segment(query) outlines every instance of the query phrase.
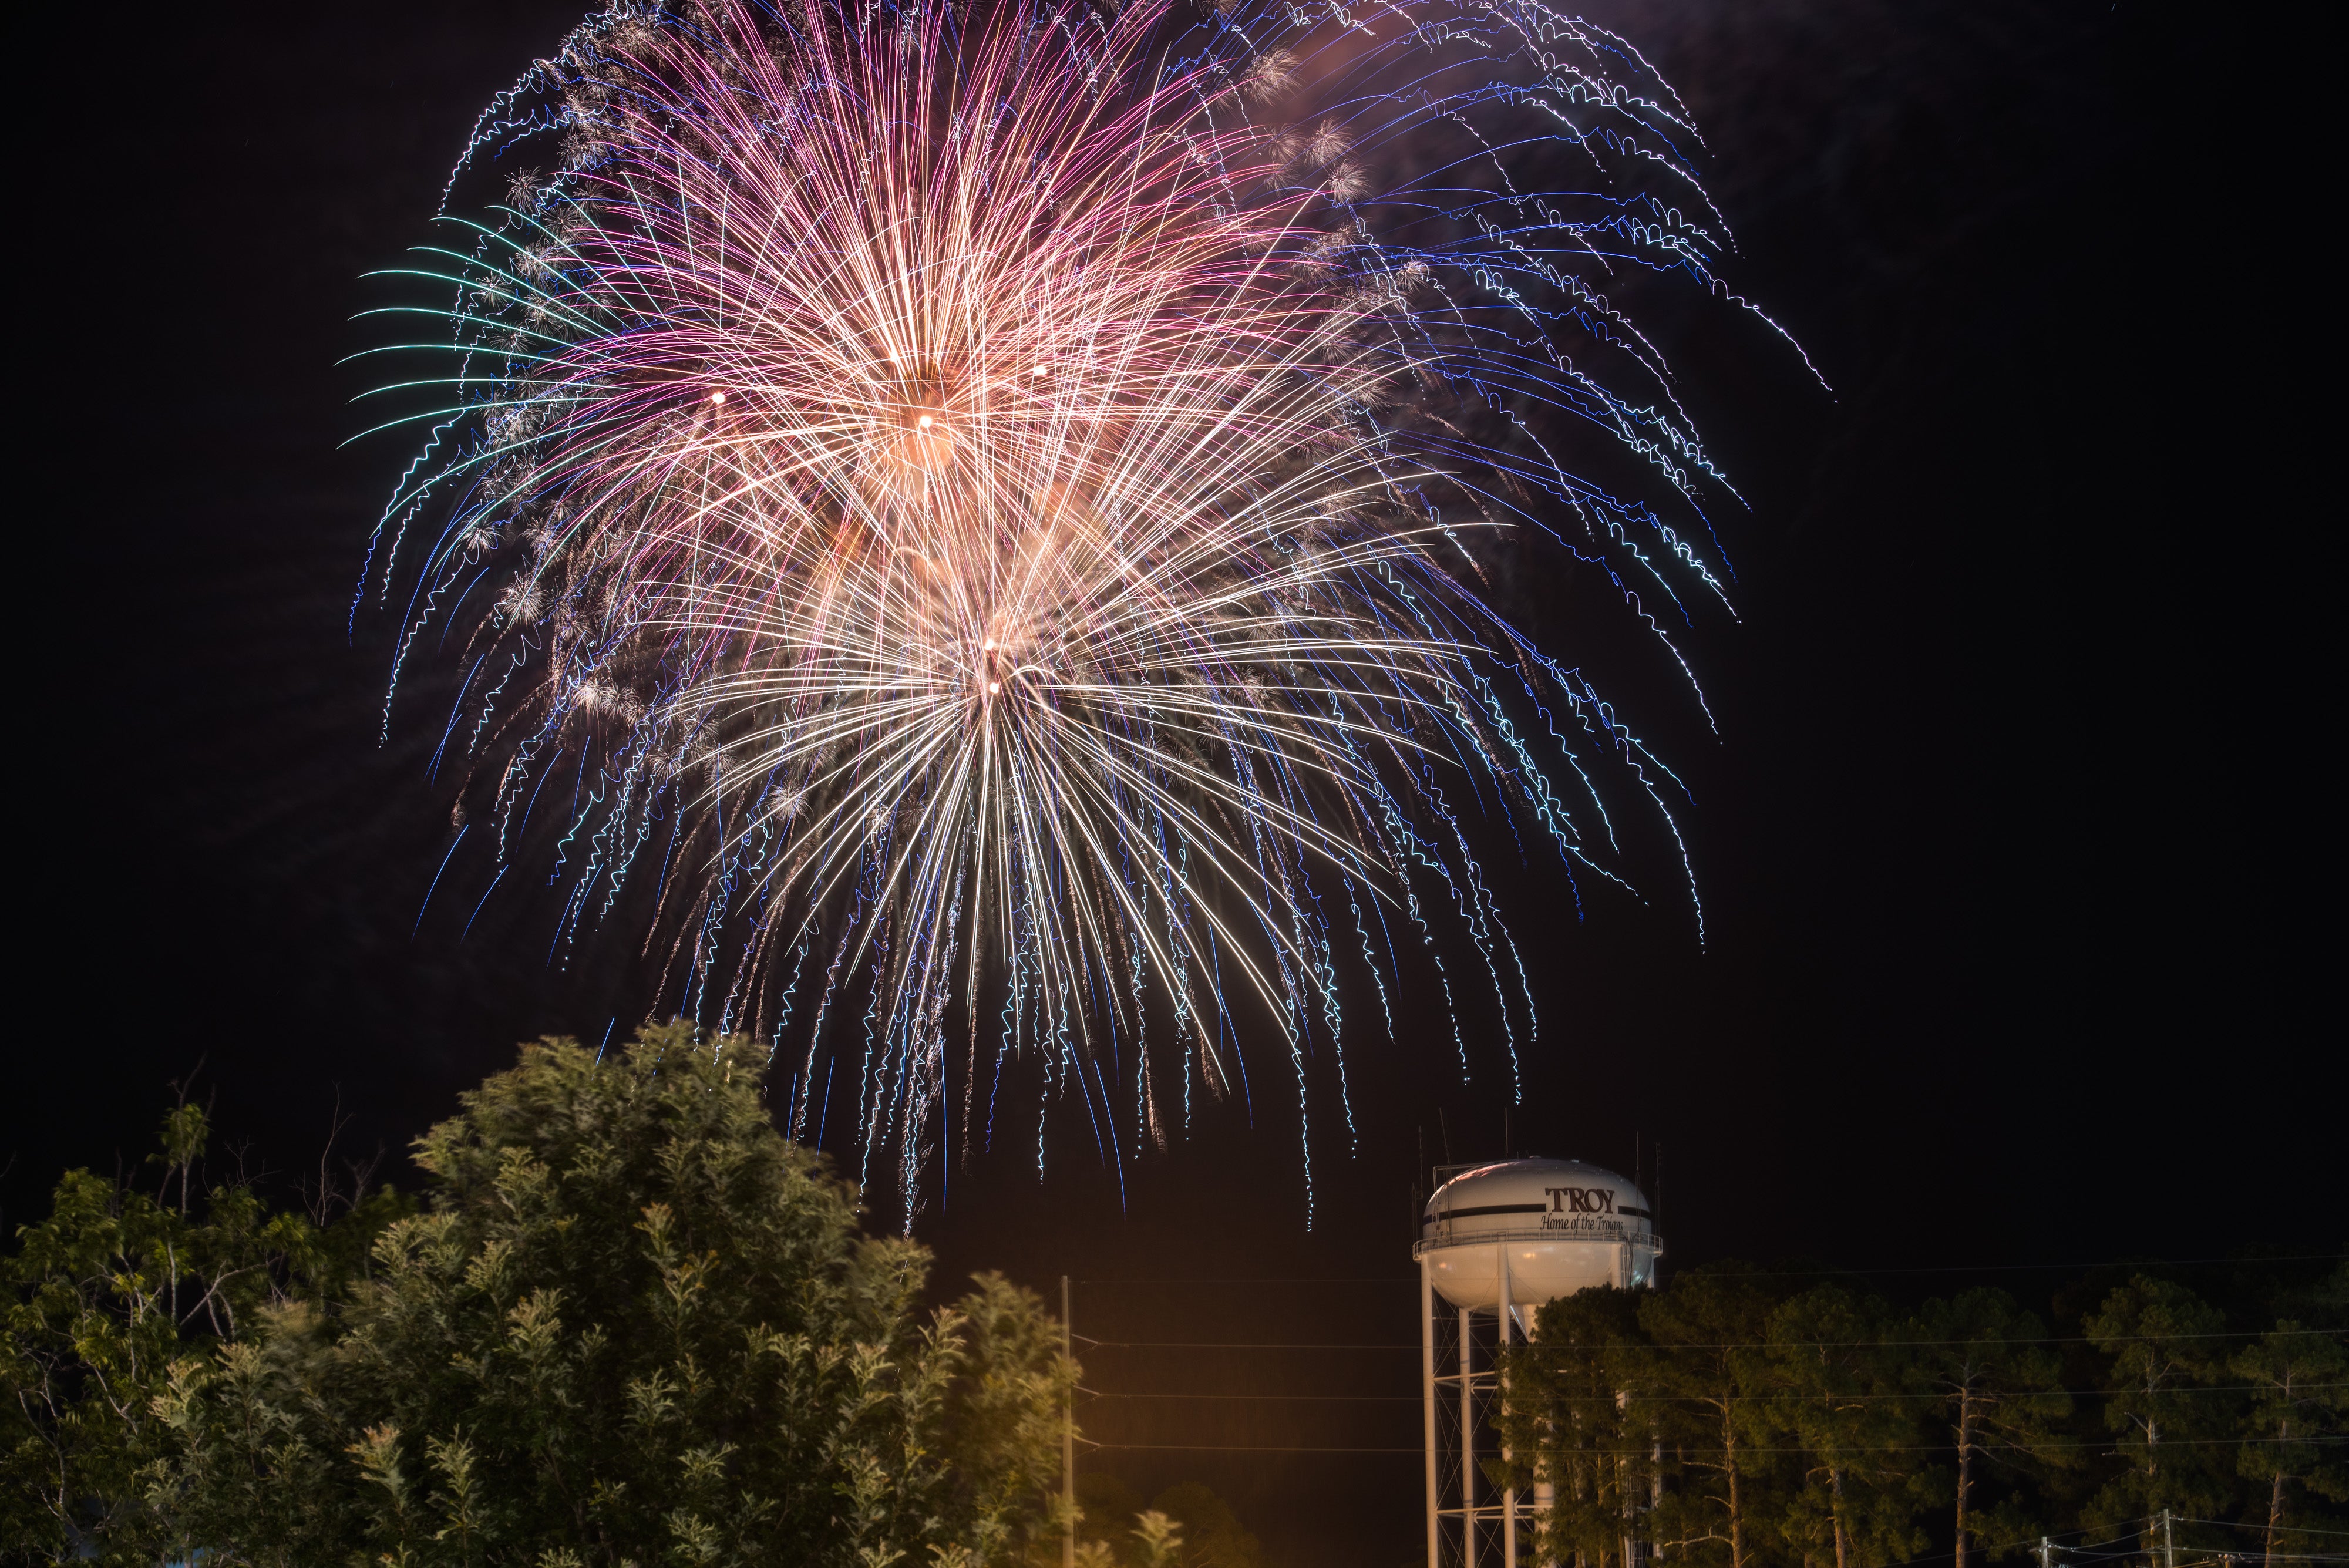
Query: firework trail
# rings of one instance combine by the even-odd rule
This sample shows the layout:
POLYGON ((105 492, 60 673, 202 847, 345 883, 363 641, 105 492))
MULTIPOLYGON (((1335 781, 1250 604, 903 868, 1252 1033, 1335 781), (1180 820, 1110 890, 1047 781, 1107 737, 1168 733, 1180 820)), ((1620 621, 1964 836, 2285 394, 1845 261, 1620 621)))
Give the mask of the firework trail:
POLYGON ((460 836, 435 886, 560 888, 557 961, 604 927, 639 931, 662 1007, 774 1041, 796 1135, 852 1116, 864 1165, 894 1163, 909 1220, 940 1140, 985 1141, 1012 1056, 1040 1057, 1047 1090, 1121 1149, 1158 1141, 1241 1071, 1229 1017, 1273 1020, 1304 1104, 1308 1059, 1363 1028, 1383 1034, 1398 961, 1453 989, 1435 930, 1456 920, 1497 1003, 1511 1065, 1536 1029, 1524 967, 1473 852, 1469 819, 1497 801, 1568 874, 1624 877, 1599 775, 1619 779, 1669 826, 1671 776, 1576 671, 1549 659, 1490 602, 1495 540, 1526 529, 1601 567, 1653 635, 1723 589, 1702 505, 1728 492, 1675 400, 1663 360, 1607 290, 1671 273, 1713 292, 1724 233, 1690 167, 1694 131, 1671 92, 1620 39, 1534 5, 1425 0, 1359 11, 1008 3, 990 9, 709 3, 600 15, 489 108, 450 183, 447 244, 409 274, 450 285, 444 374, 398 384, 445 393, 378 530, 369 591, 407 618, 392 680, 437 644, 460 655, 462 686, 435 763, 460 773, 460 836), (1340 972, 1367 973, 1374 1017, 1340 1008, 1340 972), (460 215, 464 191, 514 168, 500 200, 460 215))

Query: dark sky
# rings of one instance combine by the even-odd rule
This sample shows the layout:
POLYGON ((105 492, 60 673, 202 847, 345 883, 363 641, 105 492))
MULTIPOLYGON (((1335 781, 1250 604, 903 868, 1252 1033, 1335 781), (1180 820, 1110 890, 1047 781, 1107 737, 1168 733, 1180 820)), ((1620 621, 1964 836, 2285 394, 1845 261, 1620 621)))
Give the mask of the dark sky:
MULTIPOLYGON (((1017 1147, 963 1169, 921 1226, 952 1276, 995 1265, 1041 1287, 1077 1275, 1080 1329, 1105 1339, 1403 1344, 1413 1338, 1407 1201, 1419 1160, 1541 1151, 1630 1168, 1636 1137, 1661 1145, 1672 1261, 1738 1255, 1883 1270, 2209 1255, 2249 1241, 2334 1251, 2344 1231, 2335 981, 2326 724, 2316 483, 2289 477, 2318 436, 2292 368, 2316 320, 2260 229, 2294 143, 2286 95, 2262 102, 2251 144, 2234 133, 2252 95, 2234 42, 2168 29, 2134 5, 1914 4, 1900 0, 1667 0, 1600 7, 1682 88, 1708 138, 1713 191, 1741 238, 1734 285, 1792 329, 1837 389, 1821 396, 1784 353, 1694 322, 1673 343, 1702 424, 1754 509, 1724 524, 1743 623, 1706 628, 1694 648, 1722 734, 1662 711, 1651 724, 1695 788, 1690 831, 1710 940, 1670 897, 1558 920, 1554 888, 1514 888, 1547 1024, 1515 1109, 1489 1074, 1464 1087, 1432 1034, 1353 1058, 1360 1141, 1318 1139, 1309 1233, 1293 1110, 1275 1089, 1204 1119, 1189 1146, 1112 1173, 1071 1142, 1043 1183, 1017 1147)), ((343 627, 369 522, 404 454, 350 435, 364 273, 416 242, 476 109, 576 18, 565 6, 457 4, 212 7, 26 55, 49 113, 18 254, 39 275, 21 395, 37 398, 16 488, 24 657, 17 849, 29 929, 0 1196, 13 1228, 65 1166, 142 1154, 172 1079, 194 1067, 256 1169, 314 1161, 339 1096, 346 1147, 398 1147, 539 1032, 600 1033, 622 981, 549 973, 519 948, 409 935, 448 819, 420 765, 435 723, 419 702, 377 744, 387 626, 343 627)), ((1228 1491, 1290 1563, 1402 1562, 1414 1539, 1416 1465, 1407 1453, 1280 1456, 1114 1450, 1098 1460, 1146 1488, 1194 1474, 1228 1491)), ((1413 1406, 1102 1401, 1094 1432, 1133 1442, 1411 1449, 1413 1406)), ((1413 1394, 1408 1355, 1102 1351, 1088 1381, 1106 1390, 1413 1394)))

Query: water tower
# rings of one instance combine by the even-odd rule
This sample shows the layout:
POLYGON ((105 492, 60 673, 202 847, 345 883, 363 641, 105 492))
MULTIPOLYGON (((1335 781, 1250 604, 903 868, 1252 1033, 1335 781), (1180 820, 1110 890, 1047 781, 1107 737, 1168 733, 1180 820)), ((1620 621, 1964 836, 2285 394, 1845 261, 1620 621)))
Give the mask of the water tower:
POLYGON ((1632 1182, 1613 1172, 1578 1161, 1523 1158, 1454 1169, 1427 1202, 1413 1254, 1420 1264, 1428 1568, 1518 1568, 1518 1530, 1547 1506, 1547 1490, 1495 1489, 1477 1473, 1480 1427, 1489 1428, 1499 1397, 1496 1355, 1504 1345, 1532 1341, 1539 1305, 1588 1286, 1650 1284, 1663 1250, 1649 1200, 1632 1182))

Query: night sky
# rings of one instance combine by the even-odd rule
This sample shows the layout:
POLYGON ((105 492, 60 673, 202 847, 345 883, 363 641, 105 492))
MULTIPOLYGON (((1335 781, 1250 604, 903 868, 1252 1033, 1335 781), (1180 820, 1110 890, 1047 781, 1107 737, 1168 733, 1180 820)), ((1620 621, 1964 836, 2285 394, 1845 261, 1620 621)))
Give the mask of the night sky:
MULTIPOLYGON (((1754 510, 1720 520, 1742 621, 1702 624, 1692 645, 1721 733, 1651 670, 1626 674, 1627 705, 1694 790, 1686 823, 1708 929, 1661 878, 1648 905, 1595 898, 1581 922, 1540 877, 1500 877, 1545 1017, 1516 1106, 1487 1051, 1465 1085, 1433 1012, 1407 1006, 1398 1045, 1364 1036, 1350 1061, 1358 1142, 1318 1096, 1310 1231, 1293 1095, 1270 1032, 1253 1044, 1251 1098, 1205 1114, 1187 1146, 1107 1167, 1087 1136, 1057 1138, 1044 1181, 1019 1138, 969 1163, 920 1222, 947 1283, 990 1266, 1046 1290, 1076 1275, 1078 1328, 1102 1340, 1401 1345, 1414 1341, 1409 1202, 1423 1163, 1516 1151, 1630 1167, 1660 1145, 1668 1263, 1734 1256, 1866 1271, 1896 1294, 1989 1278, 2040 1298, 2077 1262, 2214 1256, 2247 1242, 2337 1251, 2345 1227, 2335 950, 2323 587, 2333 504, 2294 466, 2326 448, 2296 369, 2320 324, 2264 209, 2292 157, 2291 94, 2261 98, 2235 43, 2169 27, 2135 5, 1911 5, 1893 0, 1670 0, 1596 6, 1679 87, 1708 139, 1711 189, 1741 241, 1733 285, 1791 329, 1836 389, 1822 394, 1787 352, 1701 312, 1665 324, 1695 414, 1754 510)), ((254 5, 47 25, 110 28, 19 57, 55 111, 27 123, 37 201, 15 213, 30 341, 14 516, 23 549, 16 865, 27 943, 5 1106, 0 1224, 31 1218, 60 1168, 139 1158, 176 1078, 202 1064, 227 1147, 284 1181, 315 1163, 339 1104, 344 1150, 398 1149, 536 1033, 597 1035, 641 987, 624 972, 548 973, 541 939, 458 941, 417 911, 449 833, 448 798, 422 777, 440 718, 428 680, 378 744, 390 618, 345 619, 372 518, 407 450, 356 432, 367 272, 417 243, 478 107, 578 17, 556 5, 254 5)), ((1147 1351, 1104 1346, 1085 1357, 1096 1389, 1394 1396, 1350 1403, 1100 1400, 1086 1417, 1104 1441, 1399 1450, 1361 1454, 1106 1450, 1089 1459, 1147 1490, 1190 1476, 1226 1490, 1286 1563, 1399 1563, 1417 1550, 1415 1361, 1400 1351, 1147 1351)))

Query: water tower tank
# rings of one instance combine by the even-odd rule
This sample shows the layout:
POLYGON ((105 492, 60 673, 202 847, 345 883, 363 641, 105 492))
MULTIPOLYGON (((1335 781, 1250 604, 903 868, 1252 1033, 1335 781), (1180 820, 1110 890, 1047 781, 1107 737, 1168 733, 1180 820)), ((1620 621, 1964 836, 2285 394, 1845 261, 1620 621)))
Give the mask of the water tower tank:
POLYGON ((1524 1158, 1467 1169, 1441 1185, 1426 1204, 1418 1251, 1426 1263, 1433 1289, 1456 1308, 1496 1311, 1506 1288, 1510 1304, 1527 1308, 1592 1285, 1652 1284, 1656 1262, 1663 1251, 1648 1199, 1631 1181, 1611 1171, 1577 1161, 1524 1158))

